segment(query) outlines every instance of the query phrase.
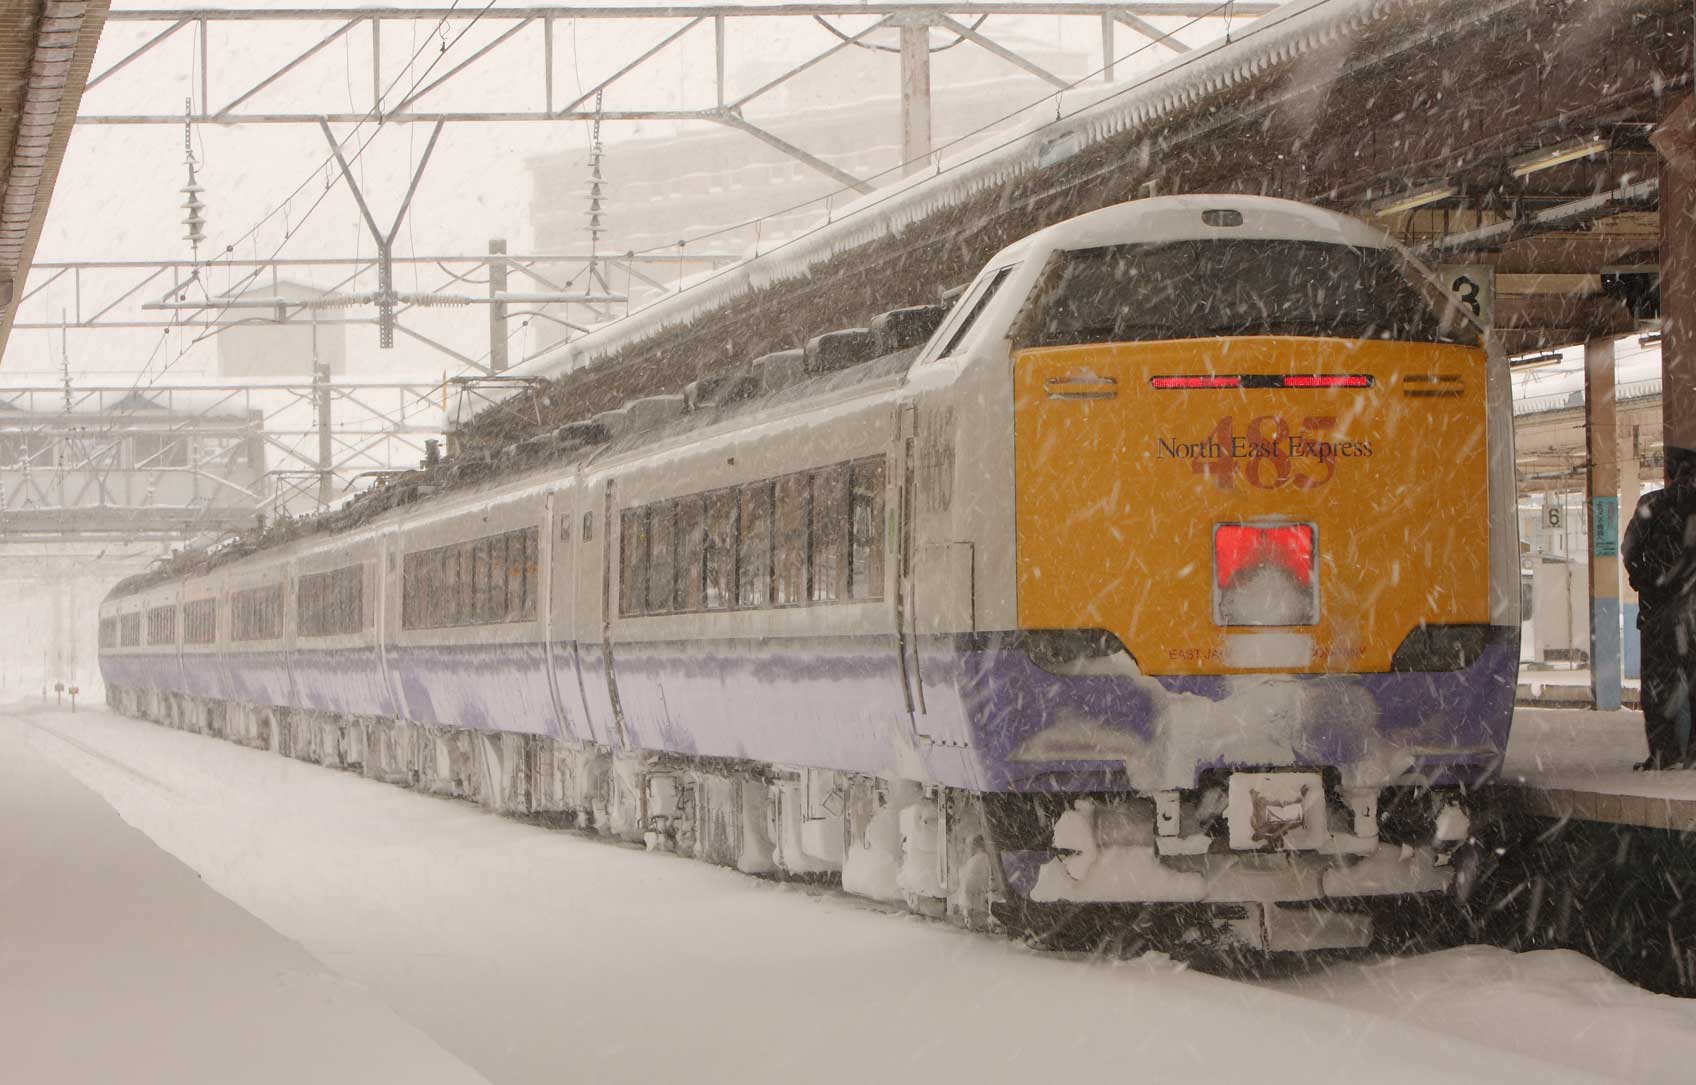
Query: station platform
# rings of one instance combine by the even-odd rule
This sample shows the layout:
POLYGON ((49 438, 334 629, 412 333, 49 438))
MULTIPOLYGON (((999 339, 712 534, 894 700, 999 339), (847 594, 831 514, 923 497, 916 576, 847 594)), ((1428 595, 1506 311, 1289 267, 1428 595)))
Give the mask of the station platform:
POLYGON ((487 1081, 363 989, 330 971, 303 949, 205 885, 197 874, 123 821, 110 805, 57 765, 39 744, 67 741, 33 729, 24 710, 0 709, 0 976, 0 1043, 8 1080, 39 1082, 272 1082, 387 1081, 463 1083, 487 1081))
POLYGON ((1545 817, 1564 818, 1677 832, 1696 832, 1696 770, 1634 771, 1633 766, 1647 757, 1641 712, 1629 709, 1608 712, 1540 707, 1518 708, 1503 771, 1504 782, 1522 790, 1526 812, 1545 817))

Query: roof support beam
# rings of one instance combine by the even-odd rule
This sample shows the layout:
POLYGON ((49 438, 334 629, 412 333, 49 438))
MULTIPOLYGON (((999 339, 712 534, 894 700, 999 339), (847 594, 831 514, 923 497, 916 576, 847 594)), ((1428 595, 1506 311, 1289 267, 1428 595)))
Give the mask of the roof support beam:
POLYGON ((1114 15, 1118 21, 1151 41, 1180 54, 1190 51, 1190 47, 1179 40, 1133 14, 1126 12, 1119 12, 1114 15))

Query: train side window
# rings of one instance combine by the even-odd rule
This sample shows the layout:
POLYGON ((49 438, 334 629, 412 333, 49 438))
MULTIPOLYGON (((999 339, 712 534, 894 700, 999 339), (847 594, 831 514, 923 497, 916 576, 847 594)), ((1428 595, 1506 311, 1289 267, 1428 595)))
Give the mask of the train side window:
POLYGON ((208 598, 189 602, 183 606, 184 644, 214 644, 216 631, 216 600, 208 598))
POLYGON ((592 511, 586 511, 583 515, 581 537, 584 542, 592 541, 593 537, 593 515, 592 511))
POLYGON ((147 644, 174 644, 176 640, 176 605, 168 605, 160 607, 150 608, 147 613, 147 644))
POLYGON ((649 506, 649 536, 650 540, 646 612, 651 613, 666 613, 676 609, 677 580, 676 508, 672 502, 661 502, 649 506))
POLYGON ((883 589, 884 571, 885 465, 882 459, 853 463, 851 470, 851 485, 850 559, 848 573, 848 597, 854 600, 880 599, 883 589))
POLYGON ((706 502, 706 521, 703 542, 703 606, 707 609, 723 609, 734 605, 737 587, 736 572, 737 527, 739 495, 737 490, 725 490, 708 495, 706 502))
POLYGON ((435 628, 446 624, 446 552, 444 548, 423 553, 419 557, 421 580, 420 585, 421 599, 419 628, 435 628))
MULTIPOLYGON (((298 634, 304 638, 360 632, 364 626, 364 565, 354 565, 328 572, 305 574, 297 580, 296 601, 296 626, 298 634)), ((416 620, 407 618, 406 602, 403 598, 403 622, 416 620)))
POLYGON ((683 611, 696 611, 703 607, 705 548, 705 502, 703 497, 697 495, 678 500, 679 573, 678 577, 679 595, 678 608, 683 611))
POLYGON ((501 620, 511 621, 524 619, 528 590, 526 571, 527 561, 527 548, 523 532, 511 532, 499 538, 499 545, 504 553, 500 566, 503 583, 504 609, 501 620))
POLYGON ((447 581, 445 591, 445 616, 443 624, 451 626, 463 624, 467 608, 467 599, 470 593, 467 574, 468 554, 463 543, 445 548, 445 567, 447 581))
POLYGON ((470 606, 472 570, 470 547, 469 543, 460 543, 447 548, 447 562, 449 581, 447 620, 446 624, 455 626, 466 624, 470 606))
POLYGON ((772 485, 768 480, 742 486, 740 493, 740 509, 738 529, 737 605, 743 607, 758 607, 767 605, 770 596, 772 525, 772 485))
POLYGON ((798 604, 806 600, 809 474, 797 473, 778 478, 775 483, 774 551, 771 605, 783 606, 798 604))
POLYGON ((335 593, 341 604, 339 631, 343 633, 359 633, 365 628, 364 592, 366 568, 362 563, 339 570, 335 576, 341 588, 335 593))
POLYGON ((439 628, 451 624, 453 599, 451 593, 453 589, 450 565, 452 547, 442 547, 429 552, 425 568, 430 579, 426 590, 426 628, 439 628))
POLYGON ((238 641, 274 640, 282 636, 284 585, 279 583, 270 586, 247 589, 233 593, 231 597, 231 640, 238 641))
POLYGON ((627 509, 620 512, 620 559, 619 612, 624 615, 641 614, 646 584, 646 553, 647 539, 645 525, 646 509, 627 509))
POLYGON ((955 355, 991 299, 995 295, 1017 265, 1011 264, 998 270, 982 283, 978 289, 968 294, 960 303, 964 316, 950 334, 945 347, 937 356, 938 360, 955 355))
POLYGON ((848 464, 839 464, 819 470, 813 477, 811 507, 811 553, 810 598, 813 602, 834 602, 847 598, 847 567, 846 554, 850 520, 848 464))
POLYGON ((525 572, 525 582, 526 586, 523 610, 524 620, 535 620, 538 616, 540 592, 539 572, 541 565, 540 540, 540 528, 532 527, 524 531, 526 547, 525 572))
POLYGON ((521 533, 507 533, 491 537, 487 542, 489 567, 488 574, 488 597, 484 620, 491 622, 501 622, 513 618, 514 602, 522 604, 522 599, 514 600, 512 596, 509 569, 513 557, 522 560, 522 545, 516 547, 512 546, 513 539, 521 539, 521 533))
POLYGON ((480 623, 488 620, 491 613, 490 592, 492 567, 489 540, 477 540, 466 545, 470 556, 470 571, 469 608, 465 618, 470 623, 480 623))

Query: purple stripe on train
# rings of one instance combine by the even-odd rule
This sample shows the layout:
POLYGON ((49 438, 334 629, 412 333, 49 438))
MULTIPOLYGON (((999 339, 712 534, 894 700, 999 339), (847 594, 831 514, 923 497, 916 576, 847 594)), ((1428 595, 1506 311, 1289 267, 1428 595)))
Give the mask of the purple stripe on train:
MULTIPOLYGON (((896 776, 985 791, 1080 791, 1190 787, 1202 769, 1284 764, 1335 766, 1363 785, 1420 772, 1435 785, 1482 782, 1495 774, 1510 725, 1517 660, 1513 645, 1491 645, 1471 668, 1458 672, 1162 678, 1049 674, 1014 647, 960 648, 953 637, 927 638, 905 670, 895 637, 755 639, 620 645, 612 652, 623 724, 615 724, 600 644, 389 647, 388 676, 408 720, 436 725, 560 736, 612 746, 896 776), (912 712, 902 682, 913 679, 912 712)), ((183 657, 183 687, 198 693, 214 668, 231 692, 214 694, 258 704, 291 704, 357 715, 387 715, 380 660, 374 649, 344 652, 250 653, 183 657)), ((176 656, 102 656, 102 669, 111 683, 161 689, 175 681, 176 656)))

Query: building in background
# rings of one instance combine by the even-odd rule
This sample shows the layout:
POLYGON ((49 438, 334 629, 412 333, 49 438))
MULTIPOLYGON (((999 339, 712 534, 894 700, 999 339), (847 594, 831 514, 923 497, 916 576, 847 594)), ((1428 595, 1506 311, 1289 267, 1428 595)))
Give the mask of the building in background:
POLYGON ((322 323, 312 320, 313 312, 322 312, 326 320, 346 316, 346 309, 290 311, 287 303, 322 302, 330 295, 312 287, 284 280, 239 295, 244 307, 231 313, 255 317, 255 322, 223 330, 217 337, 218 375, 227 378, 312 378, 315 358, 328 364, 331 375, 341 375, 346 369, 346 326, 338 323, 322 323), (275 299, 279 308, 272 314, 246 307, 253 302, 275 299), (280 319, 288 312, 288 323, 271 323, 271 319, 280 319))

